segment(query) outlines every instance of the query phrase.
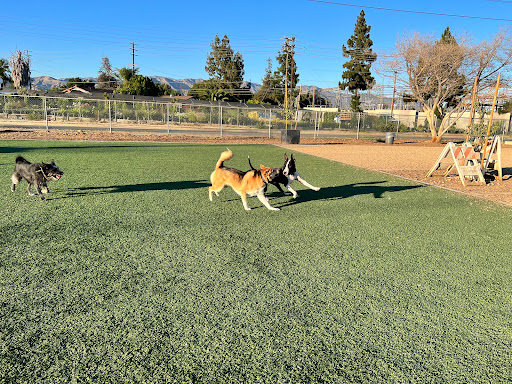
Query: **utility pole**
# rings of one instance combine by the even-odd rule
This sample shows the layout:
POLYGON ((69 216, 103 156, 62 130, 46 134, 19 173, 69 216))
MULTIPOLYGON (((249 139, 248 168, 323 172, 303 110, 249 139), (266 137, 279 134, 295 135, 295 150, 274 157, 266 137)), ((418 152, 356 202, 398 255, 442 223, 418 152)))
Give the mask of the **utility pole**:
POLYGON ((291 40, 292 42, 290 47, 291 59, 291 65, 290 84, 290 100, 294 99, 293 98, 293 91, 294 87, 293 83, 294 71, 293 67, 294 61, 294 55, 295 41, 295 37, 292 37, 291 40))
POLYGON ((288 99, 287 101, 288 94, 288 90, 287 86, 288 80, 288 54, 289 56, 288 44, 289 38, 285 36, 286 41, 285 45, 286 47, 286 51, 285 72, 285 92, 284 97, 285 117, 285 128, 287 131, 288 127, 288 99))
POLYGON ((137 45, 133 42, 131 42, 132 48, 132 70, 134 75, 135 73, 135 56, 139 56, 137 55, 135 55, 136 50, 135 49, 135 45, 137 45))

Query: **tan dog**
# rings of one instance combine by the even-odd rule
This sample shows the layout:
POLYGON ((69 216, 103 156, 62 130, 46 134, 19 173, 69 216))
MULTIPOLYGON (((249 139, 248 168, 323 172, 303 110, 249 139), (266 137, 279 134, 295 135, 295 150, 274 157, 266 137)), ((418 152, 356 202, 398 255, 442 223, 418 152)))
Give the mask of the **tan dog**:
POLYGON ((247 195, 251 196, 256 195, 263 204, 270 210, 278 211, 280 209, 271 206, 263 192, 267 183, 271 181, 277 176, 278 172, 276 169, 270 168, 260 165, 261 170, 253 170, 246 172, 224 166, 223 162, 232 158, 234 154, 229 150, 222 153, 210 178, 212 185, 209 189, 209 198, 212 202, 212 191, 217 195, 227 185, 232 187, 235 192, 241 196, 243 204, 245 210, 250 210, 247 204, 247 195))

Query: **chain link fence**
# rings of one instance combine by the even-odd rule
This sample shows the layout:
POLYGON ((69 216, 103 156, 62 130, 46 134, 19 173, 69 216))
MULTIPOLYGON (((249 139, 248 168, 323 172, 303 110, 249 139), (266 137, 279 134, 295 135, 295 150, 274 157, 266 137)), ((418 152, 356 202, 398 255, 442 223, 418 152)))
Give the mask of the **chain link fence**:
MULTIPOLYGON (((304 109, 293 112, 293 118, 287 121, 285 112, 281 107, 235 103, 221 103, 197 101, 191 100, 185 103, 162 100, 118 100, 111 98, 100 99, 72 97, 61 97, 10 95, 0 95, 0 124, 5 127, 23 127, 49 130, 53 129, 110 131, 142 133, 143 132, 156 132, 167 133, 191 130, 196 134, 217 135, 237 135, 249 131, 252 136, 269 137, 278 137, 282 129, 299 129, 307 134, 316 136, 321 133, 347 133, 352 137, 357 137, 361 134, 388 132, 404 133, 409 132, 429 132, 429 126, 423 113, 412 110, 394 110, 392 117, 389 110, 375 110, 362 113, 353 113, 349 111, 325 112, 320 108, 312 110, 304 109)), ((492 134, 510 136, 510 114, 495 116, 492 125, 492 134)), ((488 114, 473 118, 472 132, 476 137, 481 130, 487 132, 488 114)), ((468 117, 464 116, 452 124, 448 133, 467 133, 468 117)))

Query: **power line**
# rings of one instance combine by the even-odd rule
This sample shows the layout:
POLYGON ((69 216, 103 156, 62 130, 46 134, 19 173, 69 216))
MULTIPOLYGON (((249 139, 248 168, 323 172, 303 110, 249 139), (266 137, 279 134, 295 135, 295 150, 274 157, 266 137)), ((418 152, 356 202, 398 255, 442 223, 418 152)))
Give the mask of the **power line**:
POLYGON ((455 14, 439 13, 423 11, 418 11, 399 9, 388 8, 371 6, 361 5, 342 3, 320 0, 308 0, 308 1, 328 4, 345 6, 362 8, 373 9, 396 12, 410 13, 419 14, 439 16, 453 17, 485 20, 498 21, 503 21, 512 22, 512 19, 497 18, 483 17, 479 16, 461 15, 455 14))

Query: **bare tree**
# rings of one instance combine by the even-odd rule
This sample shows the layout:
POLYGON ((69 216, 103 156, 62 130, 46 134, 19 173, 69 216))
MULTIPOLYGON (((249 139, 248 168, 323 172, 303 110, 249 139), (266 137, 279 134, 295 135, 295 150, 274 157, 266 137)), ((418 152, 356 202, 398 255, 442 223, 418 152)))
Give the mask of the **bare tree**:
POLYGON ((440 142, 443 136, 448 130, 470 107, 473 85, 476 80, 477 90, 484 91, 495 85, 498 73, 508 71, 512 63, 512 56, 511 37, 509 31, 502 29, 496 35, 492 36, 486 41, 475 43, 465 36, 436 41, 433 35, 404 34, 397 39, 396 48, 381 64, 382 73, 391 77, 396 74, 397 82, 410 93, 411 98, 420 103, 428 121, 433 142, 440 142), (441 121, 438 127, 436 124, 438 117, 441 121))
POLYGON ((98 72, 98 76, 97 80, 99 84, 100 88, 107 89, 115 89, 118 84, 113 70, 108 57, 102 57, 101 61, 101 65, 98 72))
POLYGON ((14 87, 17 89, 27 86, 29 84, 31 75, 29 59, 23 55, 21 51, 17 50, 16 53, 11 56, 10 64, 11 68, 11 75, 14 87))

